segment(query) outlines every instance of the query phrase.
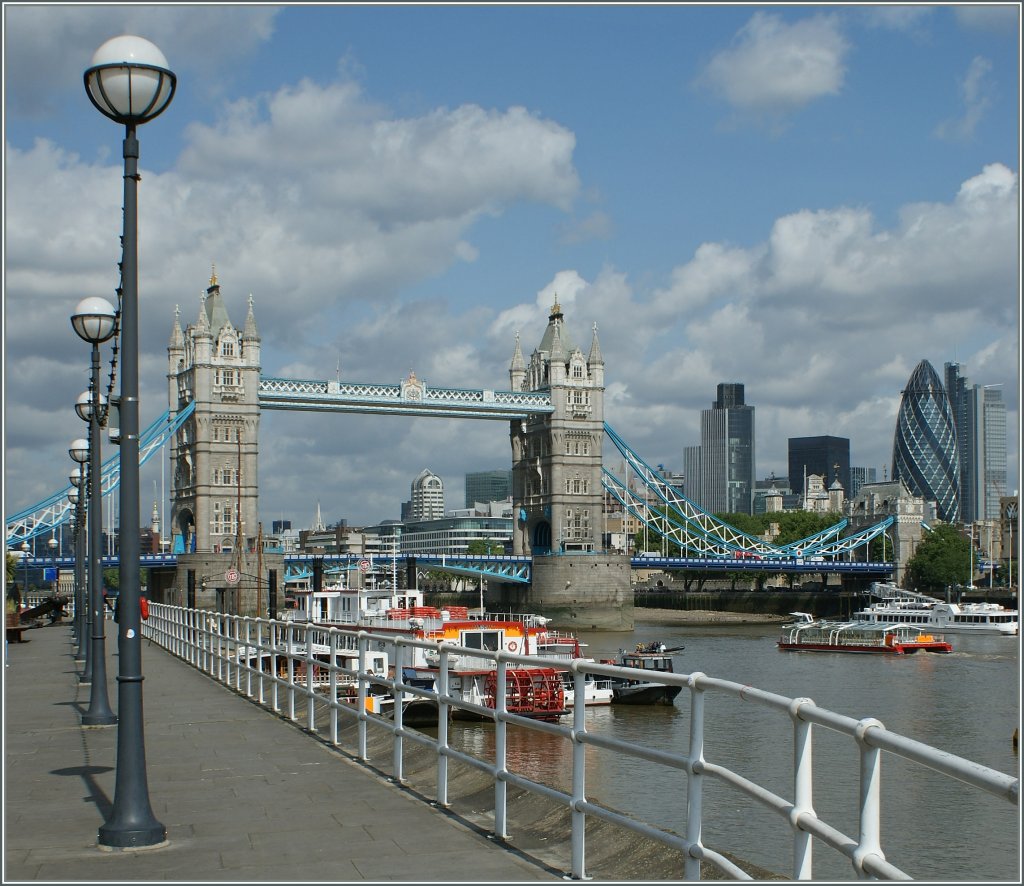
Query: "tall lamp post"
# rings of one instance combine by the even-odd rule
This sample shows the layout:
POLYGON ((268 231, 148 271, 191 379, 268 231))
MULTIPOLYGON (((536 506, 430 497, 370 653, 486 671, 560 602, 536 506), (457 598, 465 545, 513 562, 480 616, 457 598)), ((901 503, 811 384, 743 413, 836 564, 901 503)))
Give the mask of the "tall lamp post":
MULTIPOLYGON (((85 632, 87 603, 85 601, 85 584, 86 580, 84 512, 86 491, 83 487, 83 478, 80 464, 77 464, 68 477, 73 487, 68 494, 69 501, 75 508, 74 536, 75 566, 75 608, 74 631, 77 648, 76 653, 76 661, 84 661, 87 644, 87 636, 85 632)), ((72 448, 72 457, 77 463, 76 450, 72 448)))
POLYGON ((22 602, 26 601, 28 589, 28 560, 30 548, 27 540, 22 543, 21 548, 23 555, 22 559, 23 567, 23 577, 22 602))
POLYGON ((90 657, 92 674, 89 709, 82 716, 83 726, 108 726, 117 722, 108 700, 105 645, 105 620, 102 593, 101 453, 100 428, 101 421, 100 368, 99 344, 109 339, 115 331, 115 314, 113 306, 103 298, 88 297, 80 301, 71 317, 72 326, 79 337, 91 344, 91 370, 90 397, 88 403, 76 402, 76 413, 89 424, 88 466, 86 487, 88 491, 88 537, 89 559, 88 580, 89 586, 88 605, 91 616, 90 657))
POLYGON ((85 516, 83 527, 85 531, 83 564, 85 564, 82 609, 82 638, 79 658, 85 661, 80 678, 81 684, 90 684, 92 680, 94 658, 92 649, 93 619, 93 611, 90 598, 90 584, 94 569, 91 559, 92 536, 90 519, 93 505, 89 498, 88 466, 89 458, 89 440, 84 438, 78 438, 70 444, 69 453, 74 461, 78 462, 81 467, 74 469, 70 476, 71 482, 79 487, 85 516))
POLYGON ((141 37, 126 35, 107 40, 94 54, 91 67, 84 72, 85 89, 92 104, 107 117, 125 126, 123 146, 124 191, 121 275, 120 494, 120 546, 118 647, 119 651, 118 704, 119 719, 115 789, 111 814, 98 831, 99 844, 109 847, 132 848, 156 845, 166 840, 166 827, 156 819, 151 809, 146 770, 143 716, 139 558, 140 554, 138 354, 137 190, 139 147, 135 129, 163 112, 172 100, 177 78, 168 68, 166 58, 156 46, 141 37))
POLYGON ((58 589, 58 576, 56 560, 58 544, 57 539, 52 535, 48 542, 48 546, 50 550, 51 560, 53 572, 53 581, 51 589, 51 596, 56 597, 58 589))

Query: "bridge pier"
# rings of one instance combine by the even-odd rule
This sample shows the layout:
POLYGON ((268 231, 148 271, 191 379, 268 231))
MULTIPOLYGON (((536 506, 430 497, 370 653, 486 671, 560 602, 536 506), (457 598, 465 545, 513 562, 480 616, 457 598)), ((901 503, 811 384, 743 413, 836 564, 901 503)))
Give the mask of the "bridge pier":
POLYGON ((537 613, 551 619, 552 627, 577 630, 612 631, 630 631, 634 629, 634 611, 633 594, 630 583, 630 562, 628 556, 609 553, 533 555, 531 584, 527 586, 508 583, 491 582, 491 589, 501 597, 491 605, 502 611, 537 613))

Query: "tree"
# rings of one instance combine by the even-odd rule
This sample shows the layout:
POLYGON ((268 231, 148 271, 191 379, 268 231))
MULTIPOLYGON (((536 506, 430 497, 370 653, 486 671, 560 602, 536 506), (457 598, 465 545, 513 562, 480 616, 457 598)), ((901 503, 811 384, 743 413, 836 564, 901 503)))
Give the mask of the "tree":
POLYGON ((6 553, 6 579, 5 584, 10 585, 16 581, 16 572, 19 561, 12 552, 8 551, 6 553))
POLYGON ((951 585, 969 584, 973 575, 973 557, 969 540, 950 524, 939 524, 925 535, 907 566, 907 582, 912 589, 923 591, 935 591, 942 590, 951 585))
POLYGON ((473 539, 467 543, 467 554, 472 555, 499 555, 504 554, 504 545, 492 539, 473 539))

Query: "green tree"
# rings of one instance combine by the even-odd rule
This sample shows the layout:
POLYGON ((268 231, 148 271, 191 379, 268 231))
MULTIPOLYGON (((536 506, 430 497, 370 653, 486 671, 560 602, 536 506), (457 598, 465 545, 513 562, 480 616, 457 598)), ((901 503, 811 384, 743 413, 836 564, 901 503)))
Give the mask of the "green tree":
POLYGON ((931 532, 927 532, 907 565, 907 581, 911 588, 922 591, 939 591, 951 585, 969 584, 973 573, 973 563, 969 540, 950 524, 938 524, 931 532))
POLYGON ((475 539, 468 542, 467 547, 467 554, 474 555, 500 555, 504 553, 504 547, 501 543, 491 539, 475 539))
POLYGON ((6 554, 6 579, 5 584, 10 585, 16 581, 16 574, 19 561, 9 550, 6 554))

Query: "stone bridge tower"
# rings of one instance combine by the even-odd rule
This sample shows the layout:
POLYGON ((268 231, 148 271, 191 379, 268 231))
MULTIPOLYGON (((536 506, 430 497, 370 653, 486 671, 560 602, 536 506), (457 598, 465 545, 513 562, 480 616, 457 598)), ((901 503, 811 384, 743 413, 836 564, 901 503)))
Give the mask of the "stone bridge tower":
POLYGON ((595 324, 588 355, 576 346, 565 325, 562 310, 556 299, 541 341, 525 364, 518 335, 509 372, 511 391, 550 391, 554 413, 511 421, 514 520, 513 553, 533 556, 532 583, 527 593, 510 585, 502 586, 503 603, 550 616, 559 626, 586 629, 629 630, 633 628, 633 605, 628 557, 605 551, 603 524, 602 447, 604 438, 604 365, 595 324))
POLYGON ((260 344, 250 295, 247 315, 241 332, 229 319, 215 272, 202 296, 198 319, 182 331, 177 310, 168 349, 168 395, 171 417, 193 400, 196 409, 170 443, 172 505, 170 527, 173 552, 215 554, 252 550, 258 530, 258 482, 257 469, 259 416, 260 344))

